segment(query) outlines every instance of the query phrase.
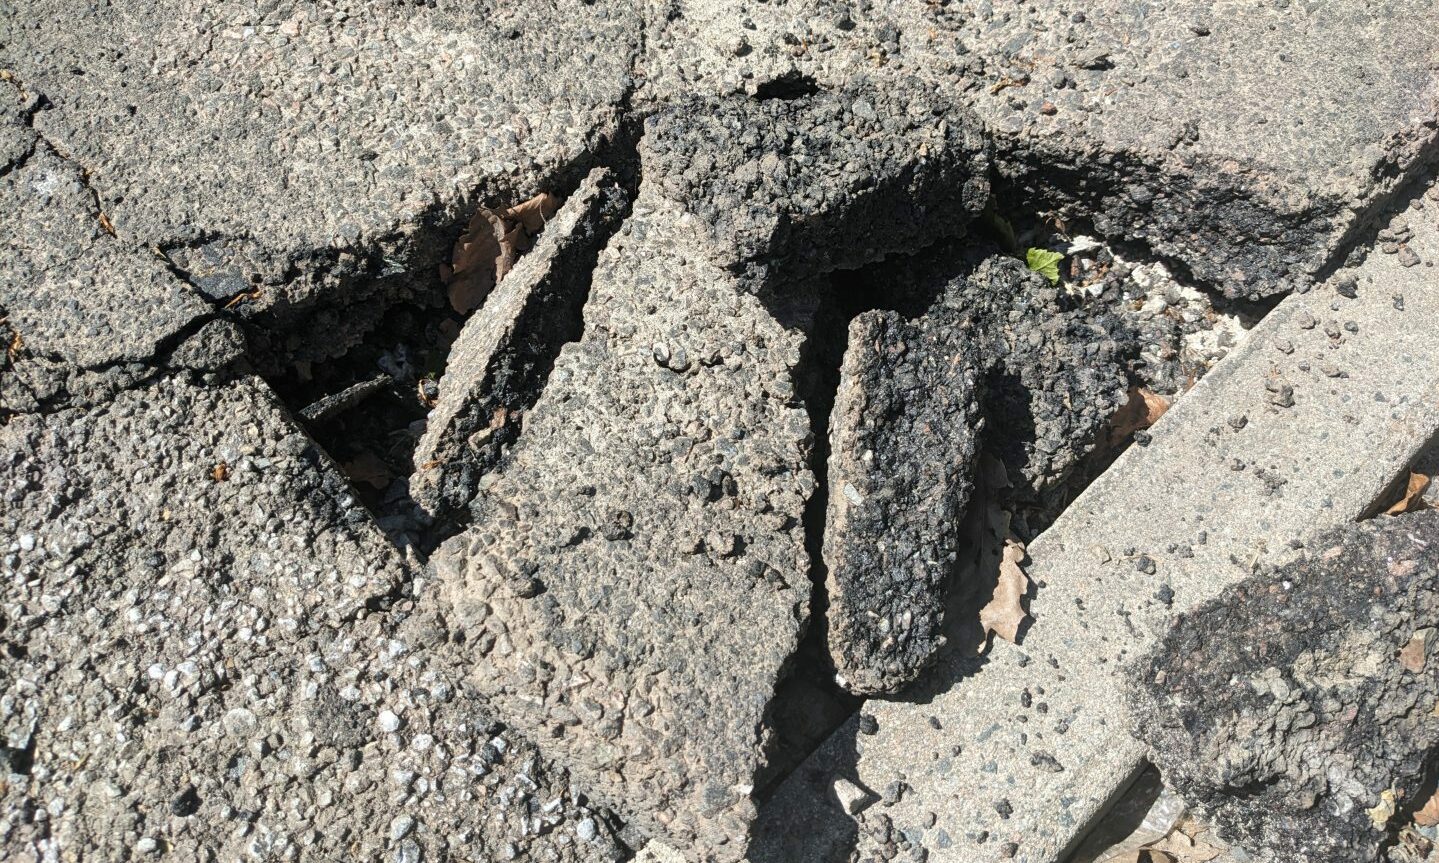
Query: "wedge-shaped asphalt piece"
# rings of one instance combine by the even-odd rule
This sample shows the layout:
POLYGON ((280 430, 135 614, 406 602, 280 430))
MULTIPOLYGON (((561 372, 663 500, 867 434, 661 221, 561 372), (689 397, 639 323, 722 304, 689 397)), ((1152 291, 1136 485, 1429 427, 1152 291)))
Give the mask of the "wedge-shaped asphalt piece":
POLYGON ((1211 3, 1108 0, 1079 9, 1063 3, 991 4, 882 4, 874 15, 893 18, 903 47, 894 63, 961 91, 995 136, 997 166, 1016 192, 1048 208, 1068 199, 1077 215, 1119 240, 1141 242, 1184 263, 1199 279, 1239 296, 1272 294, 1319 270, 1336 251, 1373 228, 1366 223, 1409 176, 1439 150, 1439 31, 1426 25, 1439 16, 1435 0, 1383 0, 1371 3, 1244 3, 1217 7, 1211 3))
POLYGON ((386 303, 430 285, 437 264, 448 260, 453 236, 445 229, 469 219, 476 205, 512 205, 544 190, 561 194, 576 184, 617 136, 641 32, 639 14, 627 7, 570 0, 542 0, 497 10, 464 3, 382 4, 358 13, 341 6, 152 0, 115 7, 74 0, 41 0, 7 7, 0 19, 0 65, 47 102, 35 125, 55 146, 85 168, 118 235, 163 250, 221 297, 248 295, 234 309, 263 328, 299 332, 296 344, 277 338, 260 356, 291 353, 319 359, 350 346, 351 331, 375 324, 386 303), (349 314, 326 318, 327 306, 354 303, 349 314))
MULTIPOLYGON (((1129 735, 1121 665, 1154 645, 1170 624, 1171 613, 1224 593, 1292 536, 1358 519, 1439 429, 1439 354, 1432 349, 1432 323, 1439 314, 1439 271, 1375 252, 1355 272, 1356 290, 1345 279, 1284 301, 1250 332, 1249 339, 1184 396, 1153 429, 1152 443, 1130 448, 1029 547, 1028 573, 1038 587, 1030 607, 1034 620, 1020 645, 997 642, 982 659, 958 648, 980 642, 975 626, 954 634, 956 649, 900 701, 868 702, 863 735, 853 719, 787 780, 769 806, 754 860, 839 860, 857 844, 862 859, 894 836, 927 850, 931 861, 1055 863, 1141 765, 1144 748, 1129 735), (894 805, 858 824, 829 800, 836 776, 876 791, 905 786, 894 805)), ((1427 209, 1411 215, 1416 253, 1439 258, 1439 234, 1427 209)))
POLYGON ((806 621, 811 587, 800 515, 813 488, 808 418, 790 381, 816 295, 812 286, 789 286, 772 308, 695 250, 698 239, 677 206, 642 195, 631 218, 601 256, 586 308, 584 338, 564 347, 517 443, 499 468, 485 476, 472 507, 473 527, 444 544, 434 558, 438 577, 473 657, 473 683, 510 722, 570 768, 585 789, 626 813, 648 834, 666 836, 704 861, 741 858, 754 809, 750 794, 765 742, 766 708, 806 621))
POLYGON ((823 552, 827 570, 829 646, 841 685, 859 694, 894 690, 913 679, 943 642, 944 589, 955 568, 960 523, 972 489, 970 477, 980 423, 978 345, 956 311, 937 310, 910 322, 895 311, 864 312, 852 321, 830 424, 829 490, 823 552))
POLYGON ((1112 320, 1089 320, 1051 285, 1013 258, 944 247, 899 264, 879 263, 855 276, 856 291, 897 308, 862 313, 851 322, 830 428, 829 496, 823 548, 828 577, 828 643, 842 685, 854 692, 891 692, 914 680, 944 643, 943 622, 951 578, 955 572, 979 436, 1004 458, 1014 477, 1038 488, 1058 480, 1089 447, 1124 397, 1123 339, 1112 320))
POLYGON ((481 308, 468 319, 452 347, 440 385, 440 399, 427 418, 426 429, 415 451, 414 462, 422 467, 411 481, 411 494, 433 513, 463 508, 474 495, 480 476, 497 462, 503 449, 515 440, 523 412, 535 402, 554 357, 565 340, 580 335, 580 316, 598 253, 628 208, 624 194, 607 170, 596 169, 546 226, 538 242, 502 280, 481 308))
POLYGON ((1427 511, 1397 518, 1385 517, 1307 539, 1304 558, 1250 578, 1181 619, 1143 663, 1131 692, 1134 729, 1168 782, 1231 840, 1264 859, 1317 863, 1342 859, 1363 863, 1381 859, 1381 847, 1401 821, 1395 810, 1420 807, 1435 745, 1439 745, 1439 650, 1439 514, 1427 511))
POLYGON ((644 171, 663 195, 683 205, 704 227, 713 258, 753 284, 856 267, 887 255, 916 251, 940 239, 960 235, 988 200, 988 161, 980 127, 970 113, 915 80, 887 88, 860 79, 839 89, 806 91, 789 98, 697 98, 684 100, 649 117, 640 150, 644 171))
POLYGON ((206 390, 172 376, 119 394, 104 407, 12 418, 0 431, 0 610, 6 659, 0 666, 0 826, 9 860, 168 855, 187 858, 363 857, 367 859, 440 859, 460 853, 496 860, 513 853, 571 863, 617 858, 618 849, 594 814, 567 792, 568 777, 539 760, 532 746, 495 726, 463 682, 463 659, 440 617, 392 599, 412 569, 386 541, 339 473, 256 378, 206 390))

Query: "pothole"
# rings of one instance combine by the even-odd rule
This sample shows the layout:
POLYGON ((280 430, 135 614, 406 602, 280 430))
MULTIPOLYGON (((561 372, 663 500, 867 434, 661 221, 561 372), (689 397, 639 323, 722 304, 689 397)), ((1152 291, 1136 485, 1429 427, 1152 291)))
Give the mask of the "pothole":
MULTIPOLYGON (((1187 284, 1161 263, 1141 260, 1081 235, 1066 235, 1037 218, 1008 231, 960 240, 951 250, 936 248, 853 271, 836 272, 816 317, 802 370, 801 389, 815 435, 814 471, 819 485, 804 514, 814 590, 811 627, 796 655, 794 670, 777 691, 772 711, 774 736, 768 765, 759 782, 761 800, 865 700, 835 684, 835 667, 826 643, 830 624, 824 549, 825 513, 829 500, 830 418, 852 319, 865 312, 884 309, 915 320, 934 305, 945 278, 906 281, 929 259, 947 254, 958 263, 963 248, 968 267, 1008 246, 1015 258, 1031 245, 1061 250, 1060 272, 1049 290, 1038 292, 1071 319, 1067 329, 1052 324, 1053 313, 1026 312, 1023 300, 1013 308, 987 309, 993 298, 976 295, 967 300, 999 321, 987 342, 997 355, 988 365, 983 396, 985 423, 973 494, 963 523, 967 546, 953 572, 966 571, 967 584, 950 583, 948 632, 958 641, 983 640, 977 612, 994 591, 1000 553, 1008 535, 1027 543, 1044 530, 1076 496, 1131 444, 1147 445, 1148 406, 1172 404, 1239 343, 1274 303, 1233 302, 1187 284), (1086 363, 1107 364, 1124 382, 1103 407, 1084 403, 1100 390, 1082 374, 1086 363), (1073 346, 1047 358, 1029 339, 1047 326, 1043 339, 1073 346), (1085 356, 1092 339, 1113 339, 1113 354, 1085 356)), ((888 696, 902 698, 920 685, 888 696)))

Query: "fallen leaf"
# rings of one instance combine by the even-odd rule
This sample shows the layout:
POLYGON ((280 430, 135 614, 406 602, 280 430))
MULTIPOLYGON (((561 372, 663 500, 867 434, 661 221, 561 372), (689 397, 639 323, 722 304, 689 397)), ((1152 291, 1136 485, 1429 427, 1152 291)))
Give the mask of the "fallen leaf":
POLYGON ((1435 629, 1426 627, 1414 633, 1410 640, 1400 652, 1399 657, 1402 666, 1412 673, 1418 674, 1424 670, 1426 663, 1428 642, 1435 629))
POLYGON ((1057 284, 1060 276, 1058 266, 1064 256, 1060 253, 1038 248, 1029 248, 1026 253, 1026 264, 1028 268, 1044 277, 1052 284, 1057 284))
POLYGON ((1016 641, 1019 628, 1027 615, 1023 607, 1023 600, 1028 589, 1029 581, 1020 564, 1025 555, 1024 545, 1009 537, 1005 541, 998 581, 991 599, 980 611, 980 620, 985 641, 993 633, 1012 643, 1016 641))
POLYGON ((105 212, 101 211, 98 214, 98 219, 103 230, 108 234, 112 236, 116 236, 116 231, 111 221, 105 212))
POLYGON ((342 469, 351 480, 356 483, 365 483, 379 490, 385 489, 394 478, 394 474, 389 465, 372 452, 364 451, 356 457, 342 465, 342 469))
POLYGON ((495 267, 501 252, 500 241, 504 227, 498 216, 487 208, 479 208, 457 243, 452 253, 451 272, 447 281, 448 294, 451 306, 457 313, 467 314, 480 306, 496 284, 495 267))
POLYGON ((1431 482, 1431 477, 1415 472, 1411 472, 1402 498, 1386 510, 1386 514, 1394 515, 1421 510, 1427 508, 1423 497, 1431 482))
POLYGON ((259 287, 252 290, 241 292, 228 301, 224 307, 227 310, 236 306, 243 302, 258 300, 263 293, 259 287))
POLYGON ((457 313, 467 314, 480 306, 495 286, 513 266, 519 256, 532 247, 534 238, 557 211, 562 201, 558 196, 545 192, 519 204, 497 210, 479 207, 454 247, 449 269, 440 271, 446 283, 451 306, 457 313))
POLYGON ((1116 445, 1131 436, 1134 432, 1150 428, 1165 414, 1172 404, 1171 400, 1146 388, 1134 387, 1129 390, 1127 402, 1109 419, 1109 433, 1108 438, 1110 445, 1116 445))
POLYGON ((518 222, 533 235, 539 233, 558 210, 562 202, 561 198, 549 192, 542 193, 505 211, 502 216, 506 221, 518 222))
POLYGON ((231 475, 231 470, 226 462, 221 462, 212 468, 210 474, 212 479, 216 482, 222 482, 227 480, 231 475))
POLYGON ((1164 851, 1152 848, 1146 848, 1133 851, 1109 859, 1104 863, 1179 863, 1174 856, 1164 851))
POLYGON ((1439 791, 1436 792, 1414 816, 1415 823, 1421 826, 1426 827, 1439 825, 1439 791))

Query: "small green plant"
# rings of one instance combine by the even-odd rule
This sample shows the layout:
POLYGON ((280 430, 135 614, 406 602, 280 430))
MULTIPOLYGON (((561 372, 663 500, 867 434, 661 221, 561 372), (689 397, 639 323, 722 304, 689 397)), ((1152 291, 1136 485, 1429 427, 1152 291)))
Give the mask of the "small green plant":
POLYGON ((1026 253, 1026 264, 1029 269, 1043 276, 1053 284, 1057 284, 1059 280, 1059 265, 1063 258, 1062 254, 1038 248, 1029 248, 1026 253))

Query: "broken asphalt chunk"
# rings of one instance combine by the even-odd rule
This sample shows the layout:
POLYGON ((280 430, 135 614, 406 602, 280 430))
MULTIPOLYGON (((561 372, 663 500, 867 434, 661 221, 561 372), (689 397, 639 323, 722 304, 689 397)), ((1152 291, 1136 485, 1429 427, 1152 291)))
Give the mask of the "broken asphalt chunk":
POLYGON ((452 348, 439 387, 439 401, 430 414, 413 460, 419 468, 410 485, 415 499, 435 514, 461 509, 474 496, 480 477, 497 462, 504 447, 514 442, 522 413, 535 402, 556 355, 565 341, 578 337, 581 327, 580 316, 600 248, 614 231, 629 205, 610 172, 597 168, 569 198, 546 227, 534 246, 500 282, 485 304, 467 320, 452 348))
POLYGON ((860 81, 834 90, 819 89, 788 99, 760 99, 741 96, 684 99, 648 118, 640 149, 643 168, 661 194, 683 205, 700 224, 712 258, 752 284, 856 267, 887 255, 917 251, 941 239, 958 236, 988 202, 988 158, 980 127, 969 112, 923 86, 884 88, 860 81))
POLYGON ((891 692, 912 680, 941 645, 946 588, 956 566, 961 521, 972 487, 970 478, 980 424, 981 365, 977 345, 956 312, 927 314, 908 322, 896 311, 863 312, 852 321, 830 425, 829 492, 823 553, 828 573, 830 651, 842 686, 857 693, 891 692))
POLYGON ((1439 612, 1439 515, 1431 511, 1349 525, 1307 541, 1304 558, 1248 579, 1183 617, 1141 663, 1131 688, 1132 726, 1168 782, 1231 840, 1263 859, 1316 863, 1380 860, 1380 849, 1399 824, 1396 812, 1424 802, 1418 796, 1432 771, 1432 751, 1439 742, 1439 657, 1431 656, 1439 612))
MULTIPOLYGON (((798 325, 781 323, 761 295, 742 290, 733 277, 698 253, 678 206, 642 195, 631 217, 601 255, 585 310, 584 337, 563 347, 520 437, 500 466, 485 476, 472 506, 472 527, 443 544, 433 561, 447 607, 473 658, 471 684, 509 721, 569 767, 583 788, 625 812, 644 833, 664 837, 701 861, 741 859, 755 807, 749 796, 765 750, 767 708, 806 623, 811 587, 800 515, 815 484, 808 462, 811 430, 791 383, 804 335, 798 325)), ((776 304, 807 295, 813 309, 816 286, 789 285, 776 304)))

